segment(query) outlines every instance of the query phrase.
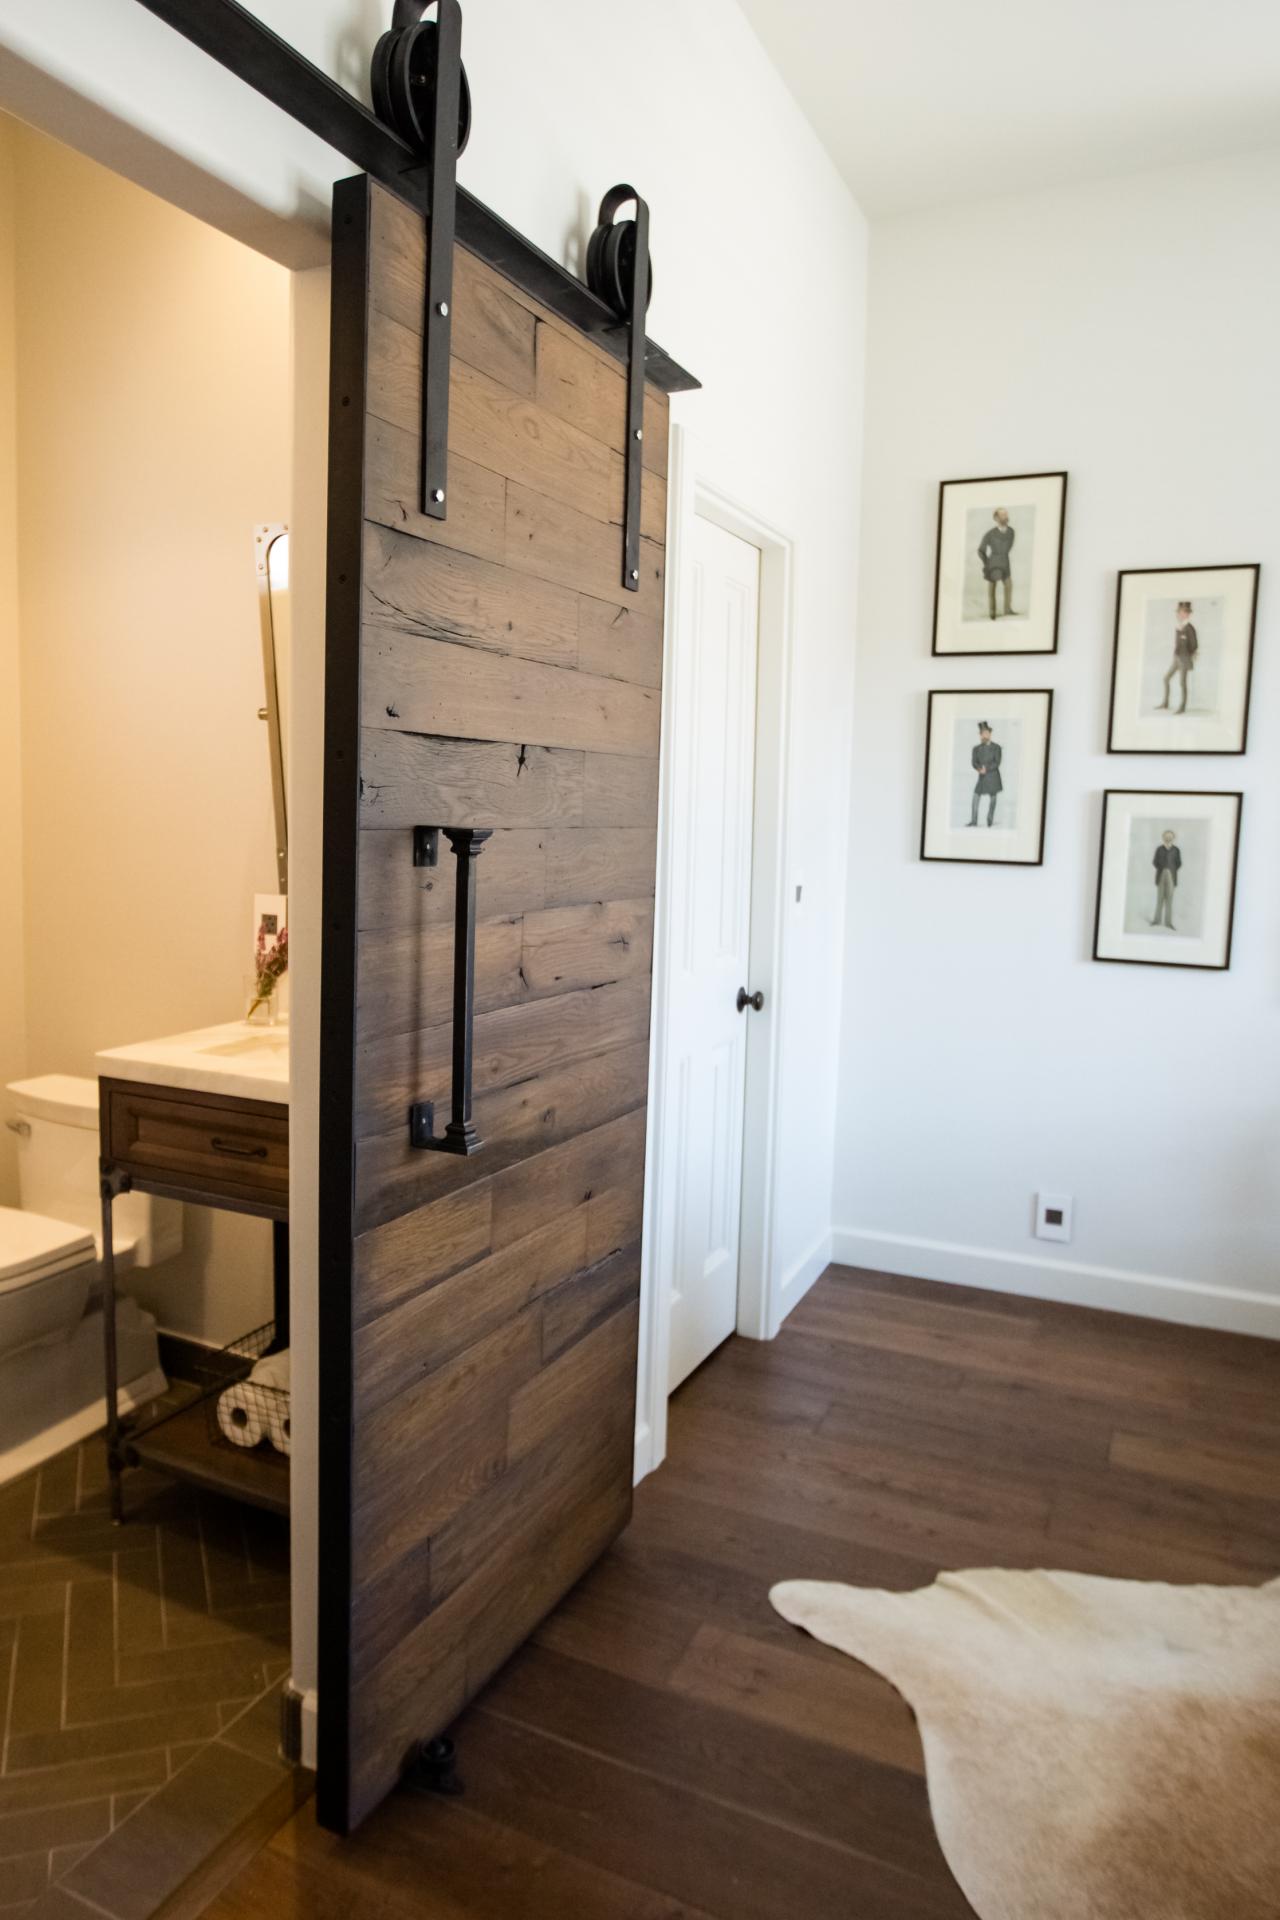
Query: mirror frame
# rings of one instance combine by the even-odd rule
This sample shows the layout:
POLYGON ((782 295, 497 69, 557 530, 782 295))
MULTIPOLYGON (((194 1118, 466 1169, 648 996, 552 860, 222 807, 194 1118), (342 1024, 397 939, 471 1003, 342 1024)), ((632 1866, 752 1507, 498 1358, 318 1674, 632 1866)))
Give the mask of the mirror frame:
POLYGON ((288 893, 288 828, 282 724, 279 701, 274 620, 271 595, 270 556, 276 540, 289 534, 289 523, 262 523, 255 530, 255 568, 258 597, 266 704, 258 710, 260 719, 267 723, 276 843, 278 889, 283 895, 288 893))

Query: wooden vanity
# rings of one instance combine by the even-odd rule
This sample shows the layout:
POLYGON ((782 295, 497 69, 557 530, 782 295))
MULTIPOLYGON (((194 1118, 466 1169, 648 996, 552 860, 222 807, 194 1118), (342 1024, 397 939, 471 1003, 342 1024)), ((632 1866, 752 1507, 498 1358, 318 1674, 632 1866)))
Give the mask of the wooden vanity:
POLYGON ((211 1436, 208 1403, 217 1385, 194 1399, 140 1416, 119 1414, 115 1330, 116 1280, 112 1225, 114 1200, 123 1192, 140 1191, 183 1202, 264 1217, 273 1221, 274 1318, 281 1345, 288 1342, 289 1087, 287 1029, 255 1028, 236 1023, 98 1054, 99 1076, 107 1435, 113 1518, 123 1518, 123 1476, 128 1467, 143 1464, 275 1512, 289 1511, 289 1461, 271 1448, 237 1449, 211 1436))

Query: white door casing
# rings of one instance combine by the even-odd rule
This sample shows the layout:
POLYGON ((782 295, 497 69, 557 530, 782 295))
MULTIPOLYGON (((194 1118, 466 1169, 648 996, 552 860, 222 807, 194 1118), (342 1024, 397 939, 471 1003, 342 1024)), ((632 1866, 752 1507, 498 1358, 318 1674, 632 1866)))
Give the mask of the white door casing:
POLYGON ((668 1392, 736 1329, 748 1023, 766 1016, 736 1009, 736 995, 749 981, 760 562, 760 549, 699 514, 691 527, 689 641, 677 665, 673 814, 680 827, 670 874, 668 1050, 662 1134, 670 1174, 673 1214, 668 1392))

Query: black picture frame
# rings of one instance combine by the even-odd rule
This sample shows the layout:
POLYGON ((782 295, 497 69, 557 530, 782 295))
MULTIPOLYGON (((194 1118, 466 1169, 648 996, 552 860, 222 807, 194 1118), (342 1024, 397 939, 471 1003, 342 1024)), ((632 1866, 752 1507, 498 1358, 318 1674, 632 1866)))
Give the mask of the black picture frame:
POLYGON ((921 862, 969 865, 977 864, 1010 867, 1037 867, 1044 864, 1054 692, 1053 688, 965 688, 928 689, 920 847, 921 862), (941 854, 928 852, 930 771, 934 728, 934 700, 975 698, 986 703, 1007 696, 1042 698, 1045 702, 1044 723, 1044 762, 1039 794, 1039 817, 1035 858, 1028 859, 1000 858, 978 854, 941 854))
POLYGON ((1153 789, 1110 788, 1104 790, 1100 837, 1092 958, 1095 963, 1157 967, 1184 970, 1226 972, 1230 967, 1234 938, 1234 927, 1244 793, 1240 790, 1153 789), (1107 834, 1111 799, 1121 797, 1211 799, 1235 801, 1235 819, 1231 842, 1231 869, 1224 956, 1220 962, 1162 959, 1099 952, 1104 886, 1106 871, 1107 834))
POLYGON ((1251 701, 1261 563, 1224 563, 1213 565, 1174 566, 1122 569, 1117 574, 1107 745, 1108 754, 1191 757, 1236 757, 1246 753, 1251 701), (1116 712, 1125 588, 1125 581, 1171 574, 1222 573, 1247 572, 1253 575, 1239 746, 1230 747, 1183 747, 1164 745, 1140 747, 1115 744, 1116 712))
POLYGON ((1057 653, 1059 644, 1068 470, 1048 470, 1040 472, 943 480, 939 485, 935 557, 935 585, 930 653, 937 658, 991 658, 1048 657, 1057 653), (977 486, 996 488, 1043 480, 1056 480, 1061 482, 1057 526, 1057 556, 1054 588, 1052 645, 1048 647, 1008 648, 973 647, 969 648, 939 647, 944 529, 948 489, 977 486))

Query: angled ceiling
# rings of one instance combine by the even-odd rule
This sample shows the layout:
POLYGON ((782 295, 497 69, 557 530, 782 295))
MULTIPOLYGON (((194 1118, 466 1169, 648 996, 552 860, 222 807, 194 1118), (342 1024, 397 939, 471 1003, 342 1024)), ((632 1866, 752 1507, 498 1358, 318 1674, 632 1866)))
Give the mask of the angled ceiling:
POLYGON ((864 209, 870 217, 1280 145, 1280 6, 1273 0, 1007 0, 991 7, 954 0, 741 0, 739 4, 864 209))

